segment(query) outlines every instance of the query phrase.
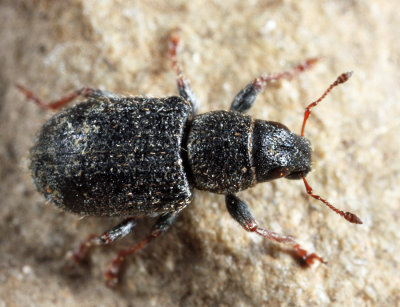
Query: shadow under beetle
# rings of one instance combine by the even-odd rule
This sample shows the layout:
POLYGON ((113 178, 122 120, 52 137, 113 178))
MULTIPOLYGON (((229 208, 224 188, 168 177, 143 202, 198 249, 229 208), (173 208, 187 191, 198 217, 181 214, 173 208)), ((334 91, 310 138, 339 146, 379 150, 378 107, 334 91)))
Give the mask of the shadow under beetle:
POLYGON ((246 230, 278 242, 291 245, 296 253, 308 264, 312 264, 314 260, 325 261, 315 253, 309 254, 290 236, 281 235, 258 226, 247 205, 234 194, 262 182, 284 177, 290 179, 303 179, 308 194, 322 202, 350 222, 361 224, 361 220, 354 214, 337 209, 319 196, 314 194, 305 177, 311 169, 311 143, 303 137, 304 128, 311 109, 321 101, 332 88, 348 80, 352 73, 341 74, 318 100, 310 104, 306 109, 300 137, 280 123, 255 119, 245 114, 252 106, 257 96, 268 83, 284 78, 290 79, 312 66, 319 59, 310 59, 288 71, 259 77, 242 89, 233 100, 229 111, 213 111, 197 116, 197 100, 183 74, 177 58, 180 43, 178 31, 174 31, 170 39, 170 57, 177 76, 177 84, 180 96, 163 98, 121 97, 108 92, 87 88, 80 89, 56 101, 46 104, 32 92, 21 85, 16 87, 43 109, 57 109, 79 96, 86 97, 86 101, 57 114, 43 125, 30 152, 32 177, 37 188, 48 200, 64 210, 84 215, 101 216, 131 216, 101 236, 89 236, 70 257, 76 262, 82 261, 90 246, 108 244, 129 234, 136 224, 136 217, 159 217, 149 235, 137 245, 122 251, 112 260, 105 274, 109 286, 117 282, 120 266, 127 257, 169 229, 184 208, 191 202, 193 188, 224 194, 227 208, 232 217, 246 230))

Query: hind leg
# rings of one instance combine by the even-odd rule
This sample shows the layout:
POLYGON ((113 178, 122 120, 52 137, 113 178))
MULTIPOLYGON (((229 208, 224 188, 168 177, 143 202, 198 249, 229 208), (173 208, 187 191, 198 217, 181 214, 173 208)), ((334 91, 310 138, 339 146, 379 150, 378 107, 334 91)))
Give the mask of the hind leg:
POLYGON ((129 248, 120 251, 117 255, 111 262, 108 267, 105 273, 106 283, 109 286, 114 286, 118 282, 118 278, 120 273, 120 268, 128 256, 136 252, 141 249, 153 240, 166 232, 174 223, 176 219, 179 215, 181 211, 171 212, 165 213, 161 215, 153 227, 150 234, 141 241, 135 245, 129 248))
POLYGON ((129 217, 122 222, 100 236, 90 235, 85 241, 81 243, 77 249, 70 254, 70 258, 73 262, 78 263, 82 262, 87 256, 90 248, 94 246, 105 245, 111 244, 114 241, 124 237, 130 233, 131 233, 133 229, 136 225, 136 219, 133 217, 129 217))
POLYGON ((85 87, 74 91, 56 100, 50 102, 46 102, 37 96, 34 92, 23 86, 17 83, 16 86, 20 92, 21 92, 25 95, 27 100, 31 100, 42 109, 48 109, 55 110, 59 109, 78 97, 81 96, 85 98, 96 98, 100 97, 117 98, 118 96, 112 93, 106 91, 102 91, 98 89, 96 89, 85 87))

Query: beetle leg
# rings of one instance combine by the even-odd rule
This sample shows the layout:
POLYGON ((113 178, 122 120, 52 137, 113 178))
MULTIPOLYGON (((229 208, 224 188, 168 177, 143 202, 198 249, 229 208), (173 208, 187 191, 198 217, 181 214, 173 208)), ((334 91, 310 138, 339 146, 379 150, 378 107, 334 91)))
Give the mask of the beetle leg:
POLYGON ((295 66, 290 70, 276 73, 266 74, 262 76, 257 78, 240 91, 236 96, 233 101, 230 107, 230 111, 235 111, 243 113, 247 113, 253 105, 259 93, 270 83, 277 81, 281 79, 286 79, 290 80, 295 77, 299 74, 313 67, 315 63, 319 61, 319 58, 310 58, 299 64, 295 66))
POLYGON ((172 33, 170 37, 169 48, 169 53, 173 69, 174 69, 177 75, 177 84, 179 95, 191 104, 194 116, 197 115, 198 101, 196 97, 191 88, 189 80, 184 77, 181 65, 178 59, 178 54, 180 51, 181 46, 180 33, 180 29, 175 29, 172 33))
POLYGON ((76 250, 71 253, 70 258, 73 262, 78 263, 85 259, 87 255, 89 250, 92 246, 105 245, 110 244, 116 240, 122 238, 131 233, 133 229, 136 225, 136 219, 133 217, 131 217, 126 219, 122 222, 100 236, 91 235, 83 242, 79 246, 76 250))
POLYGON ((312 265, 315 259, 323 263, 327 263, 320 257, 314 253, 310 254, 299 245, 292 236, 281 235, 276 233, 259 227, 256 222, 251 213, 248 207, 248 205, 235 195, 229 193, 226 197, 226 205, 228 210, 230 214, 245 230, 250 232, 254 232, 261 236, 277 242, 286 244, 291 245, 296 255, 300 257, 308 265, 312 265))
POLYGON ((25 95, 27 100, 33 100, 36 105, 43 109, 47 109, 56 110, 62 107, 76 98, 80 96, 87 98, 96 98, 105 96, 110 98, 114 98, 119 97, 107 91, 103 91, 96 89, 86 87, 76 90, 71 93, 64 96, 56 100, 47 103, 38 97, 34 92, 19 84, 16 84, 16 87, 25 95))
POLYGON ((158 237, 162 234, 166 232, 173 224, 181 211, 177 211, 173 212, 163 213, 153 227, 151 233, 140 242, 132 247, 127 249, 121 250, 118 254, 112 261, 109 265, 107 269, 105 274, 106 282, 108 286, 114 286, 118 281, 118 277, 120 272, 120 268, 127 256, 131 255, 142 248, 154 239, 158 237))

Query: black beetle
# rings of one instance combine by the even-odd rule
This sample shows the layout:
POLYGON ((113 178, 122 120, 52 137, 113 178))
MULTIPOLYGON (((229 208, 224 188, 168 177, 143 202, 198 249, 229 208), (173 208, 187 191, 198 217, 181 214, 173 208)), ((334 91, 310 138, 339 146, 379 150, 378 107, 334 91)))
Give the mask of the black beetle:
POLYGON ((178 76, 177 81, 180 96, 163 98, 122 97, 103 91, 84 88, 49 104, 44 103, 30 91, 20 85, 16 85, 26 96, 43 108, 57 109, 78 96, 86 97, 87 101, 58 113, 42 127, 30 152, 32 177, 37 188, 46 198, 64 210, 84 215, 103 216, 132 216, 99 237, 89 237, 71 257, 78 263, 84 257, 90 245, 108 244, 130 233, 136 224, 136 217, 146 216, 159 218, 152 230, 151 234, 138 244, 129 249, 121 251, 113 260, 106 273, 107 280, 112 284, 116 281, 121 263, 128 256, 167 230, 174 222, 181 211, 191 202, 193 187, 226 195, 226 206, 232 217, 245 229, 278 242, 292 245, 295 251, 308 264, 313 263, 314 259, 324 262, 317 254, 309 254, 290 236, 281 235, 258 227, 246 204, 234 194, 258 183, 284 177, 290 179, 303 179, 308 193, 323 202, 352 223, 362 223, 360 219, 352 213, 340 211, 314 193, 304 177, 311 169, 311 143, 303 137, 304 127, 311 108, 317 105, 332 88, 348 79, 352 73, 344 73, 332 84, 318 100, 307 107, 300 137, 293 133, 285 126, 277 122, 258 120, 244 114, 250 109, 261 90, 270 82, 285 78, 289 79, 312 66, 318 59, 310 59, 298 65, 291 71, 267 75, 256 79, 239 92, 233 101, 229 111, 213 111, 200 115, 196 114, 197 102, 188 82, 183 76, 177 57, 179 42, 178 32, 174 32, 170 41, 170 57, 178 76))

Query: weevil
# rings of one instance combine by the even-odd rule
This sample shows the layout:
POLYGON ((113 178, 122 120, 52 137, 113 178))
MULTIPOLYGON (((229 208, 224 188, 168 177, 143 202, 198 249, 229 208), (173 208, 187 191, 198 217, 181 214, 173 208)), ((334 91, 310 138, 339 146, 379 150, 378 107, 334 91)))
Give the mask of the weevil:
POLYGON ((107 268, 105 275, 108 284, 117 283, 121 264, 126 258, 168 230, 185 207, 191 203, 194 188, 225 195, 226 206, 231 216, 246 230, 277 242, 290 245, 296 254, 309 264, 315 261, 326 262, 314 252, 310 254, 297 243, 293 237, 276 233, 260 227, 252 215, 247 204, 235 194, 260 183, 280 178, 303 179, 308 194, 322 202, 351 223, 362 224, 361 220, 354 214, 341 211, 313 192, 305 177, 311 170, 311 142, 304 137, 304 128, 311 111, 333 88, 349 79, 352 73, 343 73, 326 90, 321 97, 307 107, 300 135, 296 135, 281 123, 256 119, 246 115, 265 86, 280 79, 290 79, 313 66, 318 59, 308 59, 288 71, 264 75, 251 82, 236 95, 228 111, 213 111, 197 115, 198 103, 188 80, 184 77, 178 57, 180 44, 179 31, 173 31, 170 39, 169 52, 172 65, 177 75, 178 96, 162 98, 124 97, 96 89, 83 88, 50 103, 45 103, 31 91, 18 84, 18 89, 42 108, 57 110, 80 95, 87 100, 58 113, 42 126, 30 151, 30 167, 34 183, 47 200, 64 210, 86 216, 127 216, 125 220, 100 236, 91 236, 72 253, 72 259, 76 262, 82 261, 90 246, 108 244, 129 234, 134 228, 139 217, 159 217, 149 235, 133 247, 120 251, 107 268))

